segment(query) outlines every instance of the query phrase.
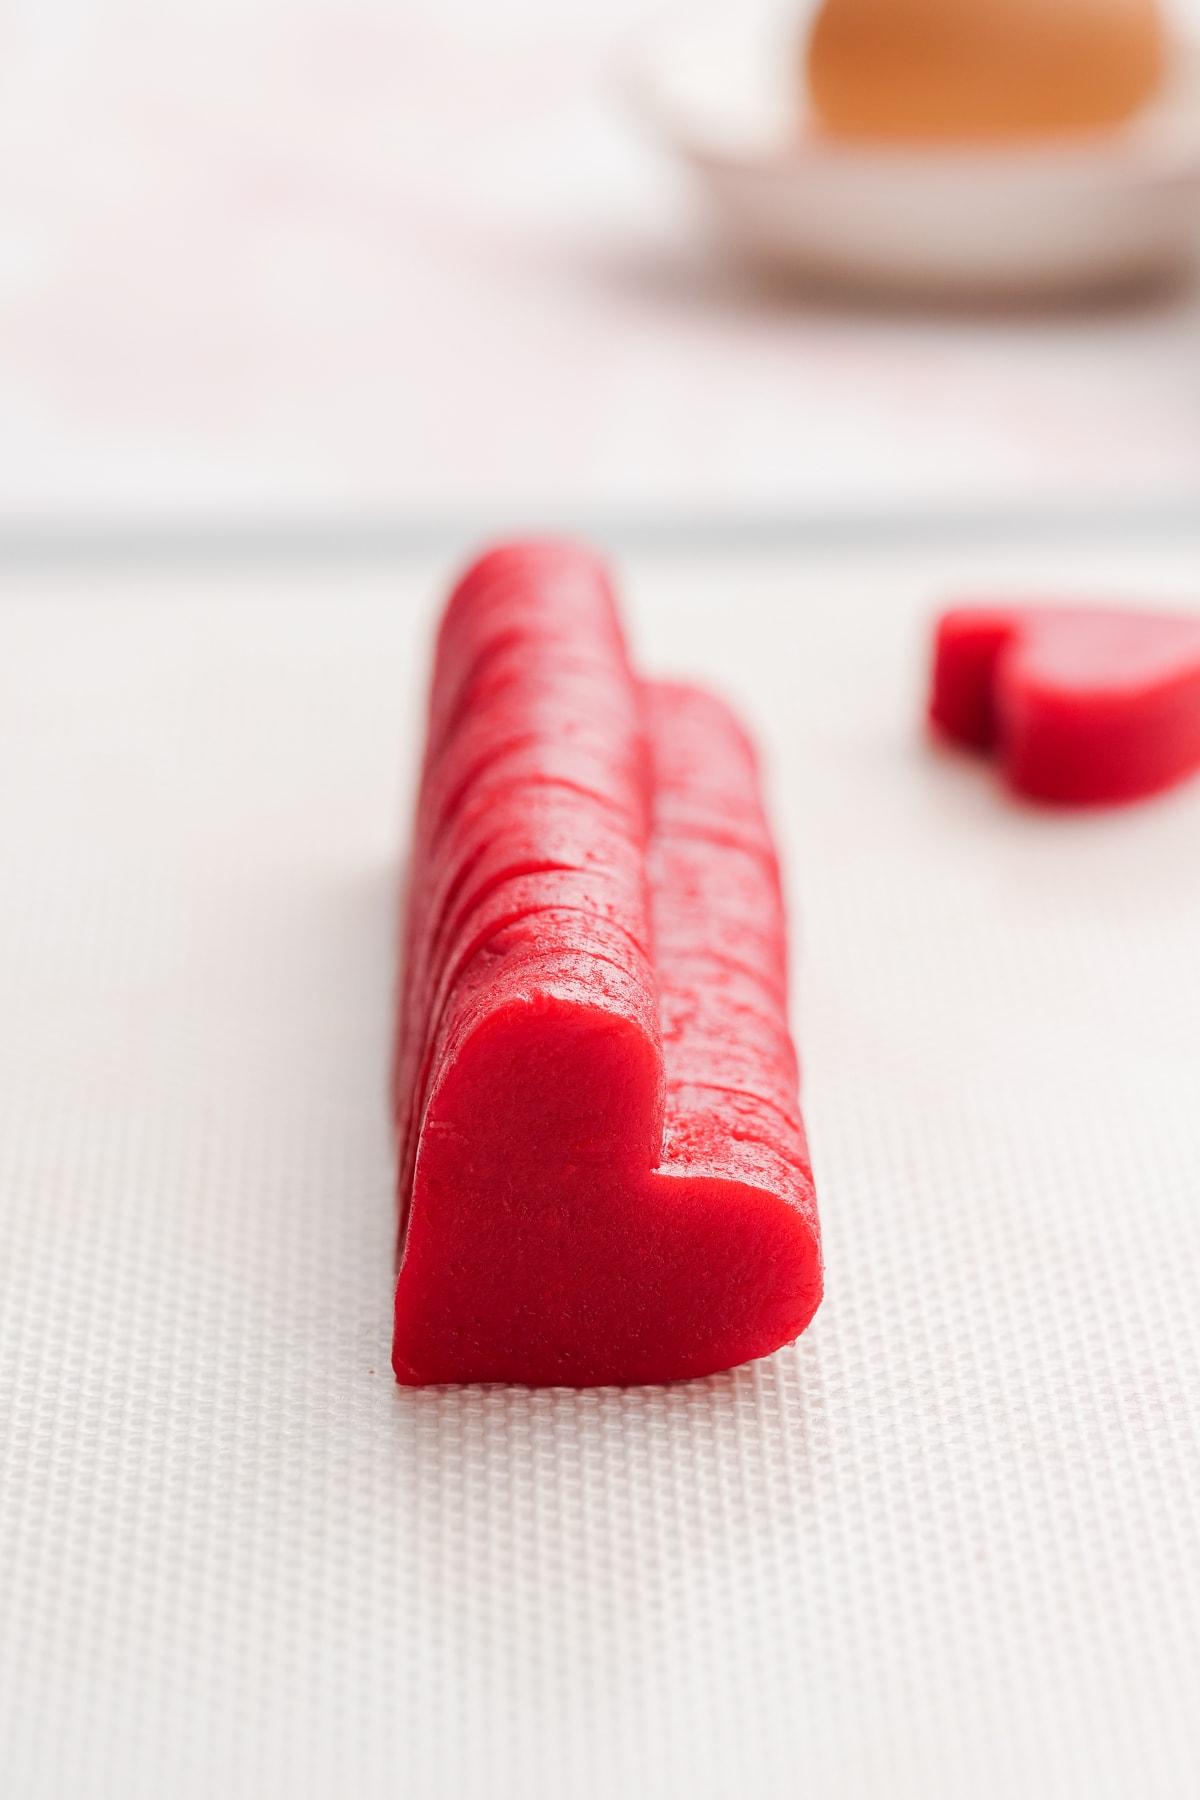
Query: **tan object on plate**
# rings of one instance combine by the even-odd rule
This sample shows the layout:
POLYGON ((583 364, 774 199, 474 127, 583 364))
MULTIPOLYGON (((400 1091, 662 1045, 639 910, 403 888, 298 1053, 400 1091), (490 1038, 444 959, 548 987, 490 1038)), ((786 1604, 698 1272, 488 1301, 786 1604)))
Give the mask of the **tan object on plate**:
POLYGON ((838 136, 915 142, 1032 136, 1101 127, 1127 120, 1154 93, 1161 79, 1165 60, 1164 27, 1157 0, 824 0, 808 44, 808 78, 814 108, 824 128, 838 136))

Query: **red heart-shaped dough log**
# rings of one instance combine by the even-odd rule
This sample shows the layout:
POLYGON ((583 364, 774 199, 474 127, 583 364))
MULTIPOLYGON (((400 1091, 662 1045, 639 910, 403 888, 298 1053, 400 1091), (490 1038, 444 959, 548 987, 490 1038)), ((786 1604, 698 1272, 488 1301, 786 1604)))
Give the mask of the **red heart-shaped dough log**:
POLYGON ((593 558, 565 545, 509 546, 480 560, 454 591, 440 633, 412 857, 395 1085, 400 1144, 401 1260, 396 1290, 394 1368, 401 1383, 495 1380, 574 1385, 672 1380, 720 1370, 774 1350, 804 1329, 821 1298, 821 1263, 811 1172, 796 1095, 796 1063, 787 1028, 784 924, 776 859, 761 809, 753 751, 727 709, 695 689, 640 684, 631 673, 607 580, 593 558))
POLYGON ((961 608, 944 614, 937 627, 930 711, 933 722, 957 742, 995 751, 1012 786, 1040 800, 1076 804, 1128 801, 1166 788, 1200 766, 1200 619, 1114 610, 1000 606, 961 608))

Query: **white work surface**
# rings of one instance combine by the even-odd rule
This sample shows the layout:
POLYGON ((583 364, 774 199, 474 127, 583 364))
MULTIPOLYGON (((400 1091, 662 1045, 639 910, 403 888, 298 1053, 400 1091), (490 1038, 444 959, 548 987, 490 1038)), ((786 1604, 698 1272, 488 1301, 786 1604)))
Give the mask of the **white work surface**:
POLYGON ((1194 598, 1198 543, 1155 549, 623 561, 631 626, 647 665, 712 676, 743 702, 764 742, 796 919, 796 1021, 827 1248, 828 1298, 801 1344, 755 1367, 668 1391, 398 1390, 387 1368, 394 1205, 385 1088, 403 799, 417 745, 426 632, 445 566, 11 576, 0 679, 0 1774, 5 1800, 743 1800, 1148 1800, 1194 1794, 1199 1750, 1200 788, 1114 815, 1054 816, 1008 802, 986 768, 926 745, 919 727, 925 616, 947 587, 1025 581, 1194 598))
MULTIPOLYGON (((9 0, 0 24, 0 531, 356 517, 797 517, 917 509, 1200 507, 1200 303, 1195 292, 1044 313, 925 316, 766 292, 716 259, 684 175, 640 127, 619 83, 629 48, 660 0, 120 0, 9 0)), ((743 12, 765 0, 723 0, 743 12)))

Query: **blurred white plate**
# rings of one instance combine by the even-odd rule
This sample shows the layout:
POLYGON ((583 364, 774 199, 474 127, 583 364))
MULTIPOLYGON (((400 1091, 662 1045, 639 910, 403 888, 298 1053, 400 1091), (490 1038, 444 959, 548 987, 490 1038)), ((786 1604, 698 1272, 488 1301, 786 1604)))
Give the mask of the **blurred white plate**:
POLYGON ((724 236, 738 251, 777 273, 809 281, 928 296, 994 297, 1072 294, 1172 276, 1191 263, 1200 234, 1200 52, 1179 46, 1167 88, 1135 121, 1122 128, 1057 142, 951 151, 851 146, 824 138, 805 111, 798 26, 776 15, 748 19, 727 7, 721 17, 666 21, 642 42, 635 57, 633 87, 641 113, 691 169, 724 236))

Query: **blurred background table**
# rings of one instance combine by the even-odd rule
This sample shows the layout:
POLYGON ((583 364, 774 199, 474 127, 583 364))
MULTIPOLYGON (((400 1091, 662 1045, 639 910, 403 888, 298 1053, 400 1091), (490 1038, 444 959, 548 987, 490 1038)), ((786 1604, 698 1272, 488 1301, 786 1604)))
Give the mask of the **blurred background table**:
POLYGON ((1200 304, 1193 290, 1040 314, 908 314, 769 292, 714 257, 679 173, 643 138, 620 96, 616 70, 633 33, 658 9, 642 0, 564 7, 545 0, 429 0, 166 5, 140 0, 29 0, 4 11, 0 114, 0 525, 8 546, 86 531, 174 527, 419 527, 605 520, 785 526, 864 518, 1051 512, 1176 514, 1200 503, 1200 304))

